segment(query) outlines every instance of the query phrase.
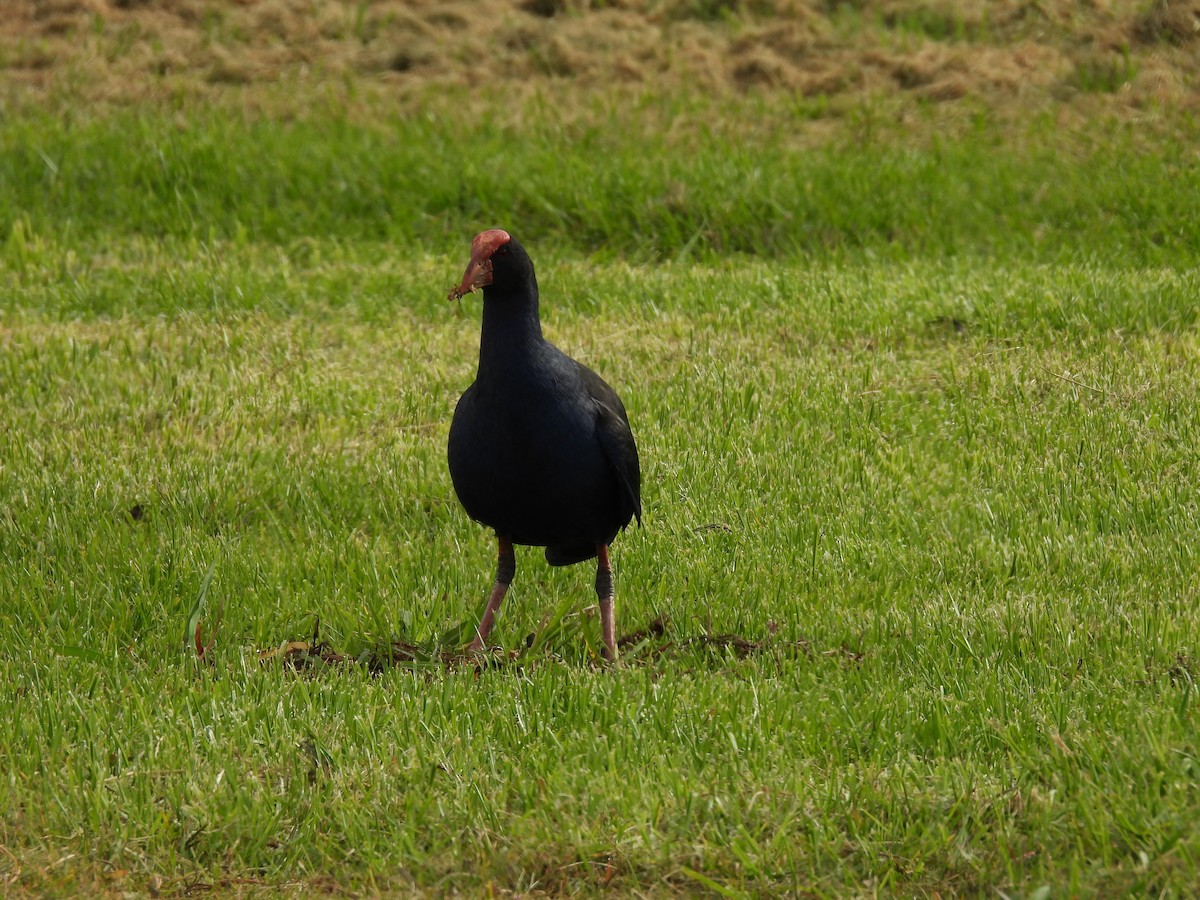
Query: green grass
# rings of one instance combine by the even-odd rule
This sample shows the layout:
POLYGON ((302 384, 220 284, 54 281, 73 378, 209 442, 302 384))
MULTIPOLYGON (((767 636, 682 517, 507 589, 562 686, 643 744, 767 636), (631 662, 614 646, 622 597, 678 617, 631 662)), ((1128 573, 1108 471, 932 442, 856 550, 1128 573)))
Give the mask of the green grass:
MULTIPOLYGON (((42 148, 92 162, 92 182, 62 163, 56 188, 9 137, 1 157, 9 222, 0 275, 0 685, 0 881, 8 892, 144 891, 249 890, 256 884, 380 892, 727 893, 1147 894, 1188 895, 1200 888, 1200 764, 1193 685, 1198 656, 1200 281, 1178 171, 1127 158, 1097 172, 1045 147, 993 176, 1031 189, 1014 219, 1049 222, 1040 242, 1021 243, 945 186, 976 179, 981 143, 864 157, 909 162, 932 181, 896 184, 897 199, 852 191, 867 162, 818 154, 813 221, 834 221, 831 261, 796 230, 756 255, 666 263, 687 246, 687 210, 649 251, 632 239, 639 193, 580 183, 566 224, 530 205, 492 208, 501 168, 452 187, 452 161, 429 160, 427 206, 378 206, 412 175, 377 162, 386 192, 352 163, 345 193, 323 191, 322 165, 420 151, 375 135, 305 126, 182 132, 168 158, 191 160, 189 191, 142 178, 141 138, 95 153, 120 130, 102 119, 75 135, 41 121, 42 148), (526 550, 494 637, 518 659, 487 669, 437 663, 435 652, 480 612, 494 566, 492 539, 457 507, 444 464, 445 437, 454 401, 473 375, 479 300, 445 303, 475 223, 519 226, 528 213, 548 335, 604 374, 624 395, 643 454, 646 526, 616 540, 618 623, 625 634, 667 616, 666 634, 630 651, 616 671, 598 665, 589 568, 552 570, 526 550), (421 646, 421 660, 374 674, 362 663, 294 671, 255 652, 310 637, 319 618, 322 640, 349 656, 380 654, 393 639, 421 646), (184 632, 200 593, 211 666, 196 662, 184 632), (259 179, 240 156, 253 133, 273 152, 259 179), (1030 158, 1064 176, 1033 192, 1030 158), (916 197, 963 226, 918 215, 916 197), (708 634, 756 642, 746 656, 708 634)), ((652 168, 628 147, 616 163, 598 156, 602 181, 626 165, 632 186, 652 168)), ((765 227, 736 210, 711 221, 728 235, 765 227)), ((726 162, 749 181, 748 147, 726 162)), ((568 185, 567 175, 538 169, 535 183, 568 185)), ((151 117, 141 134, 170 132, 151 117)))
POLYGON ((1058 135, 1048 116, 1011 131, 991 124, 984 112, 974 124, 958 123, 947 140, 935 112, 895 121, 866 104, 845 115, 836 140, 813 144, 804 136, 816 109, 749 100, 734 107, 715 102, 676 106, 645 98, 632 110, 597 109, 581 122, 560 121, 559 114, 530 102, 515 125, 485 114, 468 121, 440 110, 421 118, 383 118, 371 127, 357 124, 335 111, 286 123, 225 113, 181 113, 178 119, 127 113, 95 118, 81 114, 19 117, 0 134, 0 235, 44 235, 74 246, 129 236, 281 244, 316 236, 353 241, 390 241, 399 255, 419 249, 446 252, 461 246, 463 232, 503 222, 521 224, 523 236, 568 252, 651 261, 691 256, 713 262, 733 255, 841 257, 866 252, 899 255, 996 254, 1049 262, 1093 260, 1132 265, 1194 265, 1200 252, 1200 173, 1190 149, 1198 138, 1195 124, 1181 120, 1168 137, 1149 141, 1144 128, 1097 124, 1081 141, 1058 135), (642 134, 638 116, 677 121, 671 128, 642 134))

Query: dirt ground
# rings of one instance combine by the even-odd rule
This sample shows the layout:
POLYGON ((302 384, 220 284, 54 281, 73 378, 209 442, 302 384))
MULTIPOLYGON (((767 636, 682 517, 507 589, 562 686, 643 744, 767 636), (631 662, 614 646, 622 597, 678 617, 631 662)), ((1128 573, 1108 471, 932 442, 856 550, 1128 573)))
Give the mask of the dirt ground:
POLYGON ((159 98, 204 100, 262 86, 304 83, 356 85, 406 104, 445 91, 487 96, 492 101, 564 83, 591 93, 686 90, 718 95, 772 94, 837 102, 862 96, 902 97, 925 103, 953 104, 971 98, 996 108, 1066 103, 1121 114, 1168 108, 1200 109, 1200 0, 751 0, 358 0, 0 0, 0 103, 40 102, 53 97, 96 103, 136 104, 159 98))

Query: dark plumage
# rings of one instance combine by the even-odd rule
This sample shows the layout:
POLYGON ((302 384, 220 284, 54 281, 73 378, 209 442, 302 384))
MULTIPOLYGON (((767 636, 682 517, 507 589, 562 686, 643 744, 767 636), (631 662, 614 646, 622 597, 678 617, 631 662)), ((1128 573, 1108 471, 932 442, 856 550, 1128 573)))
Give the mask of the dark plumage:
POLYGON ((483 316, 477 377, 458 402, 449 433, 448 460, 455 491, 470 517, 496 530, 500 550, 497 580, 472 646, 481 650, 515 568, 512 544, 543 546, 550 565, 567 565, 598 557, 597 585, 606 653, 613 660, 616 654, 609 543, 635 517, 641 522, 640 472, 637 448, 624 407, 616 392, 594 372, 561 352, 543 337, 538 312, 538 291, 533 265, 523 247, 503 230, 495 229, 478 234, 472 244, 472 256, 460 287, 450 293, 453 300, 483 286, 483 316))

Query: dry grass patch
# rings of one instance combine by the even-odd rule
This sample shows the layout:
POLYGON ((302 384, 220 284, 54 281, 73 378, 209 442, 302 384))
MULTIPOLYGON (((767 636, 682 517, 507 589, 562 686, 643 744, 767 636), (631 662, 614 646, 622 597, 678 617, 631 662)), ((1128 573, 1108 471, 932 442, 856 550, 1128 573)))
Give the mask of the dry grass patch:
POLYGON ((516 0, 486 5, 457 0, 380 0, 368 4, 327 0, 272 0, 214 5, 195 0, 146 3, 135 0, 14 0, 0 25, 0 65, 7 77, 10 99, 32 103, 56 94, 120 105, 170 97, 245 96, 264 86, 286 84, 301 107, 320 84, 354 84, 395 107, 426 107, 447 90, 469 89, 482 100, 524 96, 565 81, 577 93, 606 96, 629 88, 659 92, 699 91, 711 94, 780 93, 837 98, 883 96, 911 102, 973 98, 1017 117, 1035 107, 1076 100, 1075 92, 1109 94, 1101 105, 1091 101, 1086 114, 1138 112, 1149 106, 1194 105, 1200 65, 1193 50, 1200 35, 1200 3, 1120 1, 1082 5, 1064 0, 949 3, 732 0, 624 0, 615 4, 570 0, 516 0))

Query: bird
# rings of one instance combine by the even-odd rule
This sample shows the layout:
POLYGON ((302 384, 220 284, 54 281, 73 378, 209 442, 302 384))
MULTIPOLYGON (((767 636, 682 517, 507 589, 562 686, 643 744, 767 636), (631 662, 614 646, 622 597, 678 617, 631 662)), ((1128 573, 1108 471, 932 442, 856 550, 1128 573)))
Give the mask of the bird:
POLYGON ((598 374, 561 351, 543 336, 539 315, 539 293, 533 264, 525 248, 504 229, 494 228, 475 235, 461 284, 449 292, 452 302, 482 288, 482 318, 477 376, 457 402, 449 430, 447 456, 453 489, 469 517, 495 531, 498 547, 497 575, 469 650, 482 651, 516 569, 514 545, 541 547, 550 566, 564 566, 597 559, 596 586, 605 658, 617 661, 613 577, 609 545, 635 518, 640 528, 642 517, 640 465, 637 446, 625 407, 617 393, 598 374))

